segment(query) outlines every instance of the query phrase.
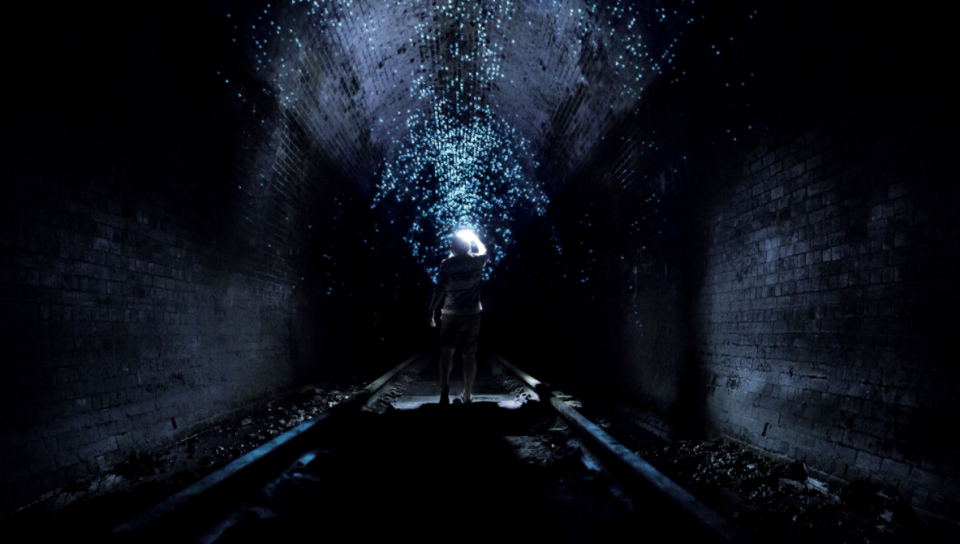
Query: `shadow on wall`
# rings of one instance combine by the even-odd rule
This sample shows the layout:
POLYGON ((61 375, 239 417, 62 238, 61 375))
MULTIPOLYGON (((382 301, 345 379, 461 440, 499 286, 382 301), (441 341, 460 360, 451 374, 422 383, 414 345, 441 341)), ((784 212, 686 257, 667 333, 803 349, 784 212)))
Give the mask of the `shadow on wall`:
MULTIPOLYGON (((711 356, 746 364, 760 356, 761 345, 734 345, 722 335, 754 337, 768 326, 774 331, 774 300, 790 294, 764 282, 784 271, 782 255, 766 263, 766 249, 755 246, 782 228, 784 244, 805 243, 832 233, 837 218, 814 219, 824 207, 854 215, 851 202, 876 189, 866 177, 862 183, 838 183, 843 172, 830 172, 837 190, 818 197, 810 174, 786 184, 790 168, 803 170, 804 165, 787 165, 780 174, 766 172, 805 145, 830 158, 849 153, 868 138, 866 134, 824 136, 814 145, 799 136, 825 120, 841 125, 852 109, 899 108, 922 92, 927 99, 942 99, 947 87, 937 82, 937 49, 947 34, 937 32, 915 43, 913 32, 931 22, 932 12, 899 16, 891 10, 877 10, 865 16, 858 8, 830 9, 830 18, 816 5, 791 5, 778 9, 758 5, 760 23, 751 34, 731 33, 748 15, 726 7, 710 12, 711 25, 698 28, 674 61, 693 75, 675 85, 664 80, 646 90, 639 114, 609 133, 598 150, 562 187, 549 186, 552 201, 547 213, 560 232, 564 253, 558 258, 545 250, 544 235, 526 234, 500 280, 498 299, 504 324, 498 335, 504 346, 549 373, 565 376, 567 383, 594 388, 602 398, 617 395, 675 418, 692 434, 702 430, 704 399, 716 387, 735 389, 751 386, 738 376, 714 376, 703 383, 703 348, 711 356), (737 254, 750 270, 721 270, 716 278, 704 278, 707 263, 731 258, 723 253, 737 254), (659 219, 646 204, 653 193, 664 198, 659 211, 667 220, 662 234, 643 220, 659 219), (705 241, 715 219, 703 217, 712 204, 721 211, 719 239, 705 241), (669 189, 656 183, 661 172, 673 172, 677 162, 681 183, 669 189), (883 75, 892 58, 906 66, 909 74, 890 80, 883 75), (718 314, 698 323, 701 305, 715 305, 718 314), (818 225, 810 225, 802 240, 789 237, 803 229, 807 212, 818 225), (740 179, 752 179, 756 187, 735 196, 740 179), (755 171, 745 171, 749 152, 759 153, 755 171), (732 43, 730 51, 720 56, 711 44, 732 43), (545 340, 533 347, 524 345, 537 338, 545 340), (725 310, 733 298, 738 311, 725 310)), ((953 414, 955 378, 950 378, 938 400, 917 403, 914 419, 953 414)), ((922 325, 925 354, 944 353, 946 320, 922 325)), ((953 438, 936 437, 932 417, 916 426, 924 444, 949 451, 953 438)), ((799 328, 822 318, 814 304, 789 314, 799 328)), ((777 329, 777 341, 818 342, 816 334, 777 329)), ((848 241, 865 236, 863 222, 844 221, 848 241)), ((929 320, 938 321, 944 309, 933 307, 922 310, 929 320)), ((826 276, 839 263, 824 265, 826 276)))
POLYGON ((900 453, 916 459, 960 458, 960 434, 953 430, 956 421, 960 421, 960 367, 956 364, 958 351, 956 336, 960 330, 960 315, 956 306, 941 298, 925 300, 910 310, 910 327, 916 331, 917 345, 907 352, 898 366, 907 367, 918 365, 928 369, 923 376, 922 389, 925 393, 918 399, 915 392, 896 388, 909 385, 898 380, 882 385, 893 390, 893 401, 900 405, 899 419, 903 419, 905 424, 897 426, 894 435, 895 447, 908 449, 900 453))
MULTIPOLYGON (((368 202, 361 204, 350 181, 326 173, 337 170, 317 161, 250 187, 273 169, 274 134, 257 115, 271 110, 275 97, 230 93, 219 70, 252 89, 259 88, 225 30, 198 9, 188 14, 168 5, 98 4, 69 6, 23 18, 23 26, 48 36, 46 45, 60 52, 55 70, 28 56, 16 59, 15 71, 36 76, 3 139, 10 156, 0 192, 0 432, 0 512, 15 508, 78 479, 100 476, 134 451, 148 451, 206 427, 222 416, 331 370, 376 372, 396 364, 410 350, 404 329, 428 298, 416 285, 418 267, 385 241, 387 267, 371 266, 371 255, 358 252, 372 222, 368 202), (382 286, 387 275, 406 287, 382 286)), ((286 144, 310 162, 312 142, 293 132, 286 144)))
POLYGON ((555 187, 546 220, 531 222, 519 230, 516 251, 504 260, 495 281, 485 288, 485 329, 498 350, 542 379, 552 380, 565 390, 603 402, 619 401, 642 406, 665 415, 690 436, 702 432, 700 372, 692 322, 702 282, 704 243, 695 223, 679 220, 687 215, 696 216, 691 203, 679 200, 687 172, 679 157, 646 160, 626 141, 637 136, 635 119, 624 119, 592 158, 562 187, 555 187), (557 254, 551 242, 551 225, 557 227, 562 251, 557 254), (646 182, 642 173, 657 172, 655 184, 646 182), (642 172, 633 180, 630 172, 642 172), (623 187, 624 176, 632 183, 623 187))

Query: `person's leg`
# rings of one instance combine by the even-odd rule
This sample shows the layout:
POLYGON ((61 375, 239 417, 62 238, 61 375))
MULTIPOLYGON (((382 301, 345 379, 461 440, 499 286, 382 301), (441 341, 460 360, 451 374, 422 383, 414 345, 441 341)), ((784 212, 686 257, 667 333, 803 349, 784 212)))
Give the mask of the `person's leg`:
POLYGON ((439 365, 441 392, 440 404, 449 404, 449 379, 453 364, 454 347, 442 347, 441 349, 439 365))
POLYGON ((449 379, 453 363, 453 357, 456 341, 456 324, 452 316, 443 315, 441 319, 440 343, 441 349, 439 363, 439 369, 441 390, 440 397, 440 404, 443 405, 449 404, 449 379))
POLYGON ((463 361, 464 383, 464 388, 462 396, 462 400, 465 402, 472 402, 472 388, 476 373, 476 357, 475 353, 465 354, 462 354, 463 361))
POLYGON ((478 341, 480 326, 480 315, 476 315, 471 317, 465 325, 466 333, 463 346, 462 355, 464 366, 463 370, 464 374, 464 387, 461 399, 466 403, 472 402, 473 397, 472 392, 472 387, 475 379, 477 367, 476 362, 476 353, 478 346, 478 341))

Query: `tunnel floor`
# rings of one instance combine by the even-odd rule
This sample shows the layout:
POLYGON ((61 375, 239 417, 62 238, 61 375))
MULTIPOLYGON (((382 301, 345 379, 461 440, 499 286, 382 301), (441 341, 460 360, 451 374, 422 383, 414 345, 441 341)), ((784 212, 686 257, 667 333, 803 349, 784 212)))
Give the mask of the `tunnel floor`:
MULTIPOLYGON (((539 402, 528 402, 518 383, 505 375, 491 357, 479 357, 473 404, 440 406, 436 354, 415 362, 390 385, 372 410, 357 413, 343 432, 333 431, 311 451, 317 456, 305 466, 297 466, 251 496, 227 518, 233 519, 216 530, 216 542, 315 541, 319 538, 361 538, 407 534, 420 538, 449 538, 473 543, 496 538, 546 538, 559 542, 584 542, 638 531, 655 542, 685 541, 694 537, 658 509, 656 496, 643 503, 635 496, 628 496, 608 474, 584 463, 582 445, 555 413, 539 402)), ((109 529, 239 455, 238 443, 255 448, 257 437, 265 439, 356 391, 356 385, 341 384, 337 390, 312 390, 264 407, 260 414, 224 425, 210 436, 196 438, 125 464, 123 477, 113 474, 114 490, 68 506, 47 529, 37 516, 22 518, 20 527, 65 538, 104 535, 109 529), (179 466, 208 469, 189 473, 179 466)), ((457 363, 451 378, 451 398, 462 390, 461 368, 457 363)))
MULTIPOLYGON (((606 472, 596 470, 596 462, 561 420, 541 402, 532 402, 517 382, 491 356, 479 356, 474 404, 439 406, 437 356, 421 356, 383 390, 371 409, 356 414, 344 431, 326 433, 323 442, 311 445, 313 459, 296 465, 250 497, 214 530, 217 542, 248 542, 282 538, 292 542, 361 535, 390 537, 402 529, 425 538, 451 538, 471 542, 503 537, 544 538, 566 543, 612 538, 627 530, 653 542, 709 540, 661 508, 661 497, 626 494, 606 472)), ((765 542, 911 542, 924 533, 928 542, 954 541, 903 523, 893 502, 859 514, 849 497, 802 488, 804 468, 762 459, 726 441, 679 441, 669 446, 613 423, 593 402, 584 401, 581 412, 710 506, 765 542)), ((4 533, 32 534, 72 539, 82 535, 96 536, 277 435, 358 392, 361 383, 330 383, 313 385, 292 396, 267 403, 256 412, 225 423, 207 433, 121 464, 106 479, 78 483, 74 501, 55 517, 33 508, 4 523, 4 533)), ((456 363, 451 378, 451 398, 462 390, 461 367, 456 363)))
MULTIPOLYGON (((346 436, 333 436, 318 448, 316 459, 283 475, 275 484, 261 491, 243 507, 242 520, 221 535, 219 542, 254 542, 269 538, 292 542, 316 540, 318 534, 332 536, 409 534, 418 538, 440 538, 471 542, 508 538, 544 538, 556 542, 584 542, 617 537, 629 531, 657 542, 687 541, 696 535, 662 515, 651 496, 647 505, 627 496, 605 473, 588 470, 581 460, 582 446, 561 421, 541 403, 527 403, 488 359, 480 360, 473 404, 439 406, 436 358, 419 364, 399 380, 395 392, 373 412, 361 413, 346 436)), ((452 398, 462 389, 458 379, 451 384, 452 398)))
MULTIPOLYGON (((438 405, 440 387, 438 358, 426 356, 414 363, 406 370, 392 389, 374 409, 380 413, 388 409, 405 410, 413 410, 425 405, 438 405)), ((519 390, 519 383, 512 381, 505 383, 506 378, 500 365, 494 361, 492 356, 481 354, 478 358, 478 367, 473 389, 473 400, 476 405, 491 403, 504 408, 517 408, 530 398, 519 390)), ((463 389, 462 365, 457 356, 450 378, 450 400, 455 403, 458 395, 463 389)))

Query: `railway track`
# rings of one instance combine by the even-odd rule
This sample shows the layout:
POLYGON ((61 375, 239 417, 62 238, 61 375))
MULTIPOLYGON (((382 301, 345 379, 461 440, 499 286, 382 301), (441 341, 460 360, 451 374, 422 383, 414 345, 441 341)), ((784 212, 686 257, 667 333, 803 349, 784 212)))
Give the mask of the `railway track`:
POLYGON ((114 528, 109 536, 111 542, 293 542, 348 538, 365 541, 383 538, 453 538, 470 542, 497 538, 533 538, 564 542, 595 541, 632 534, 652 542, 754 542, 737 528, 631 452, 565 402, 547 386, 496 354, 481 359, 472 405, 439 406, 436 360, 421 353, 400 364, 348 399, 279 436, 114 528))

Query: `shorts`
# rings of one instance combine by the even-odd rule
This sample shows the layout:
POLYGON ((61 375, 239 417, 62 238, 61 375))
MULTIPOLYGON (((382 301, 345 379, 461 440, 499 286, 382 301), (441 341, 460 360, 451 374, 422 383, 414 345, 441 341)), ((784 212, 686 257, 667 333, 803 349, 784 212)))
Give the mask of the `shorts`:
POLYGON ((481 313, 467 315, 445 314, 441 315, 441 325, 440 338, 441 348, 457 348, 462 355, 471 355, 476 353, 478 346, 478 341, 480 329, 481 313))

